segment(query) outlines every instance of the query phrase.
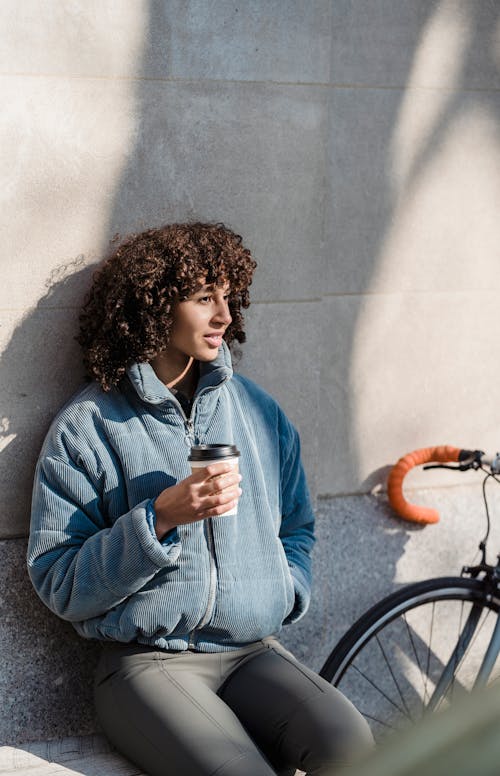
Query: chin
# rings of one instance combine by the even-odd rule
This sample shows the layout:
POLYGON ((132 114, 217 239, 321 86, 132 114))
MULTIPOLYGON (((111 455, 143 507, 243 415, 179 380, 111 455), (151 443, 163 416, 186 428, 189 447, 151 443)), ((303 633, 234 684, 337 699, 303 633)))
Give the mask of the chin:
POLYGON ((201 362, 209 362, 215 360, 215 359, 218 355, 219 351, 218 347, 217 349, 211 350, 209 353, 205 352, 202 354, 196 354, 195 359, 201 362))

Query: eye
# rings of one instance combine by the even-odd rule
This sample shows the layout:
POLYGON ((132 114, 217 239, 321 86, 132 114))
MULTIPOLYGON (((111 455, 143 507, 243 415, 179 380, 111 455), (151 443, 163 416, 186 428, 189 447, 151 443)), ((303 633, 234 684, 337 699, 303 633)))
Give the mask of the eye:
POLYGON ((199 303, 203 304, 207 304, 211 301, 212 297, 209 295, 207 296, 199 297, 198 300, 199 303))

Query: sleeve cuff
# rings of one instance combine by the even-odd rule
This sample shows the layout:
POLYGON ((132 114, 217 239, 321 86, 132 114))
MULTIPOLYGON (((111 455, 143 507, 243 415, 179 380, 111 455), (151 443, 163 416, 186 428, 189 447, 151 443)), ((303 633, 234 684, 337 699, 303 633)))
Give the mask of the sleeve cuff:
POLYGON ((284 625, 295 623, 303 617, 309 608, 310 600, 310 588, 309 584, 305 582, 299 568, 295 567, 290 567, 290 571, 294 583, 295 593, 295 604, 291 612, 284 621, 284 625))
POLYGON ((167 566, 176 561, 181 551, 181 541, 176 527, 168 532, 161 542, 157 538, 155 530, 156 517, 154 509, 153 500, 149 500, 138 505, 132 514, 132 519, 137 536, 145 552, 151 560, 156 565, 160 568, 167 566))
POLYGON ((161 545, 165 547, 180 542, 180 538, 176 527, 167 532, 161 540, 158 540, 156 533, 156 513, 154 507, 154 500, 151 499, 146 505, 146 518, 151 535, 156 541, 160 541, 161 545))

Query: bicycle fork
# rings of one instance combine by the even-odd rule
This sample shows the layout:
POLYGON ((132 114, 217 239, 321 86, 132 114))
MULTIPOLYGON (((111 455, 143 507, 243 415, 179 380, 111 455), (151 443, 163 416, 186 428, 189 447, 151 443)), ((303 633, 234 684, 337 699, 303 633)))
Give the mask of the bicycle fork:
MULTIPOLYGON (((454 678, 455 674, 476 631, 483 609, 482 605, 476 603, 472 608, 452 654, 439 679, 428 705, 428 710, 433 711, 445 696, 454 678)), ((474 689, 485 686, 491 673, 500 650, 500 617, 498 613, 494 630, 474 683, 474 689)))
POLYGON ((491 673, 500 650, 500 617, 497 613, 497 618, 494 630, 475 682, 474 688, 485 686, 491 673))

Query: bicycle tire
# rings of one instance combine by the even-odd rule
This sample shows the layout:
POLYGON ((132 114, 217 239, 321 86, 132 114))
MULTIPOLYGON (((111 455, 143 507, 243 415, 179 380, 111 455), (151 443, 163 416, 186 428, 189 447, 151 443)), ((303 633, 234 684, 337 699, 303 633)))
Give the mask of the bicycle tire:
POLYGON ((391 594, 364 613, 336 644, 319 673, 353 701, 371 725, 376 739, 380 739, 388 730, 398 729, 407 722, 413 722, 431 707, 442 708, 448 705, 454 693, 472 689, 500 609, 500 600, 497 594, 492 595, 491 585, 483 580, 460 577, 443 577, 410 584, 391 594), (443 629, 443 619, 447 626, 454 613, 459 614, 457 631, 443 629), (431 626, 427 631, 426 620, 430 618, 431 626), (455 654, 465 649, 464 655, 455 654))

